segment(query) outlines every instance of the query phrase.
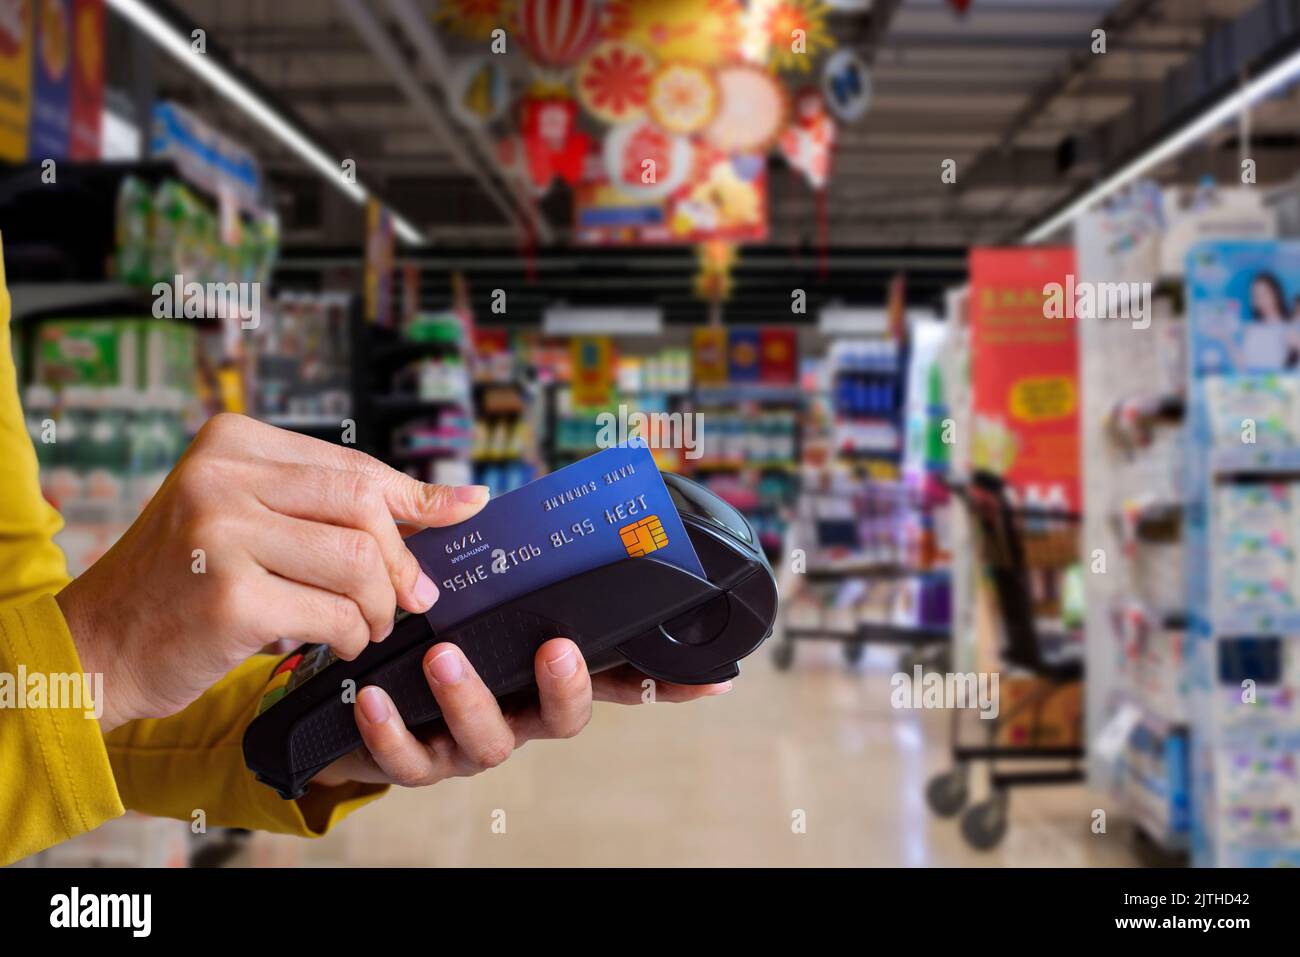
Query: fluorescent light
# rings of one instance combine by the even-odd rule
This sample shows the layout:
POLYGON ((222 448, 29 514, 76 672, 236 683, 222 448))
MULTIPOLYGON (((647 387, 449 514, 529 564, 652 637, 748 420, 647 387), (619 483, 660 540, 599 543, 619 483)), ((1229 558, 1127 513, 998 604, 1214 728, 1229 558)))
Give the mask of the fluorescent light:
POLYGON ((1296 51, 1267 71, 1238 89, 1218 104, 1195 118, 1144 153, 1134 159, 1056 214, 1027 233, 1021 242, 1036 243, 1052 235, 1086 210, 1173 156, 1240 112, 1271 93, 1278 87, 1300 75, 1300 51, 1296 51))
POLYGON ((661 335, 663 328, 663 314, 660 308, 593 307, 577 308, 560 305, 547 308, 543 314, 543 334, 548 335, 661 335))
POLYGON ((427 238, 404 217, 390 210, 393 226, 396 233, 403 241, 413 245, 427 245, 427 238))
MULTIPOLYGON (((231 72, 211 58, 194 50, 191 38, 183 35, 146 3, 136 0, 108 0, 109 7, 128 20, 163 49, 221 93, 343 192, 348 198, 359 204, 366 200, 368 192, 362 184, 343 178, 341 162, 331 157, 293 127, 284 117, 231 72)), ((406 242, 420 243, 425 239, 408 221, 394 214, 395 229, 406 242)))

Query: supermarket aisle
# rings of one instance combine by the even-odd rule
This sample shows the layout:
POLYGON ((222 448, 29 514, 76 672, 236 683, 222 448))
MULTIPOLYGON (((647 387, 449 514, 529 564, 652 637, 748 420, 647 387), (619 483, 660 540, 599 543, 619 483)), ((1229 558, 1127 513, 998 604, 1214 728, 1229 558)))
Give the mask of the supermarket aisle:
POLYGON ((753 656, 731 695, 692 706, 660 705, 655 711, 599 705, 591 726, 574 742, 532 742, 501 768, 473 779, 446 782, 430 790, 398 792, 360 812, 334 833, 314 843, 259 834, 245 860, 257 864, 360 865, 684 866, 705 865, 906 865, 1121 866, 1134 863, 1121 828, 1101 837, 1087 830, 1092 803, 1083 788, 1019 791, 1013 798, 1013 823, 1002 847, 990 854, 971 851, 960 839, 956 821, 936 821, 924 804, 924 781, 945 763, 945 717, 939 712, 899 712, 889 706, 889 680, 896 663, 888 651, 869 655, 860 673, 846 671, 834 646, 803 644, 793 673, 776 673, 766 653, 753 656), (794 810, 806 811, 806 834, 791 833, 794 810), (493 814, 504 810, 505 833, 493 833, 493 814))

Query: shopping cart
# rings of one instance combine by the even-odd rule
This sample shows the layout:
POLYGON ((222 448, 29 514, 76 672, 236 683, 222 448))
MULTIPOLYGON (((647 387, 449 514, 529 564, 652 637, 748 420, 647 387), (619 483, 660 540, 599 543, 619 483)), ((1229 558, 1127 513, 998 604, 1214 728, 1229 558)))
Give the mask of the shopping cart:
POLYGON ((1079 636, 1062 630, 1048 631, 1039 621, 1061 616, 1060 579, 1064 569, 1078 561, 1078 514, 1060 510, 1012 507, 1000 477, 977 471, 965 486, 951 486, 971 514, 976 530, 980 561, 985 565, 1001 624, 1001 664, 1037 679, 1029 693, 993 720, 980 720, 987 741, 976 746, 962 743, 962 709, 952 710, 951 737, 953 768, 932 778, 925 794, 934 813, 949 818, 966 809, 961 822, 962 835, 974 848, 991 849, 1001 841, 1006 831, 1009 790, 1014 787, 1078 783, 1084 780, 1082 745, 1040 741, 1042 706, 1053 694, 1083 677, 1083 644, 1079 636), (987 762, 990 795, 986 801, 968 807, 970 768, 974 762, 987 762), (1014 727, 1026 731, 1024 743, 1009 744, 999 732, 1014 727), (999 770, 998 763, 1015 763, 1017 770, 999 770))

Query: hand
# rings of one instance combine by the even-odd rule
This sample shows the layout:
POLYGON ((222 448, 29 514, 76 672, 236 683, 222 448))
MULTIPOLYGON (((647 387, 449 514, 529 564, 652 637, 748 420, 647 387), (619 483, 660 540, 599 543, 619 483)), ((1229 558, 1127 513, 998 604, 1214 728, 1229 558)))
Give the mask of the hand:
POLYGON ((473 516, 487 501, 487 489, 477 486, 454 488, 421 483, 361 453, 275 428, 242 416, 226 414, 209 420, 136 522, 105 556, 57 596, 85 671, 104 674, 103 730, 137 718, 176 714, 246 658, 276 639, 326 644, 347 660, 392 631, 395 605, 419 614, 431 607, 439 592, 404 545, 397 521, 423 526, 451 525, 473 516))
MULTIPOLYGON (((650 680, 630 666, 622 666, 591 676, 577 646, 567 639, 555 638, 541 645, 534 659, 539 701, 503 711, 456 644, 443 643, 433 646, 424 657, 424 673, 443 713, 446 729, 423 742, 409 732, 388 695, 379 687, 367 686, 358 694, 354 715, 366 746, 333 763, 314 778, 315 785, 332 786, 352 781, 395 784, 412 787, 429 785, 450 777, 470 776, 500 764, 527 741, 542 738, 570 738, 582 730, 590 718, 593 699, 635 705, 643 700, 643 682, 650 680)), ((654 682, 654 701, 681 702, 728 692, 732 683, 692 686, 654 682)))

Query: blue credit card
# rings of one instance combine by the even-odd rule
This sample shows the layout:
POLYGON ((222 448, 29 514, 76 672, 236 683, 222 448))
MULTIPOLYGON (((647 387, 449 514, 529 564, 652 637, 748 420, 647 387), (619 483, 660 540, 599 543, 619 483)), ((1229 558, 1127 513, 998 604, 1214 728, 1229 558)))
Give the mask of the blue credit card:
POLYGON ((444 630, 486 610, 560 580, 615 561, 650 555, 701 577, 706 577, 650 451, 642 445, 607 449, 492 500, 473 518, 454 526, 426 529, 405 540, 425 571, 439 586, 440 597, 426 616, 435 631, 444 630))

